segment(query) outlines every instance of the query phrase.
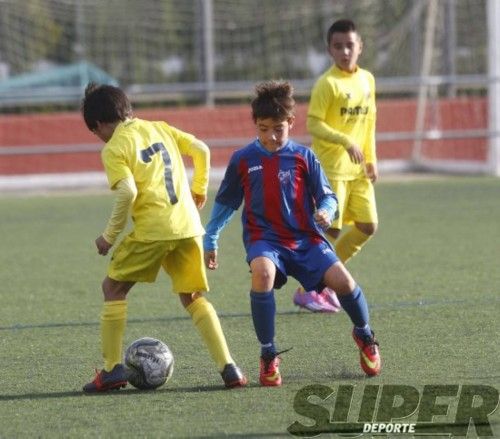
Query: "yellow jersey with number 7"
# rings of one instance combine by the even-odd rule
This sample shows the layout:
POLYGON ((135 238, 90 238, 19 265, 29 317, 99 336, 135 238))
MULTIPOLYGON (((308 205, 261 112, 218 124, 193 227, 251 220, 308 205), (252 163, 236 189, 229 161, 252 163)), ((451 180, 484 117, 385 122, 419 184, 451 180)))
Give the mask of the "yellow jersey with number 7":
MULTIPOLYGON (((103 148, 101 155, 110 188, 113 189, 117 182, 125 178, 132 177, 137 188, 137 196, 133 204, 131 213, 134 226, 134 235, 138 240, 149 241, 181 239, 203 235, 204 231, 198 211, 192 197, 182 155, 193 155, 192 145, 195 137, 171 126, 164 122, 154 122, 133 118, 120 123, 115 130, 112 137, 103 148)), ((197 161, 208 169, 199 170, 208 177, 209 151, 207 149, 207 160, 197 161)))

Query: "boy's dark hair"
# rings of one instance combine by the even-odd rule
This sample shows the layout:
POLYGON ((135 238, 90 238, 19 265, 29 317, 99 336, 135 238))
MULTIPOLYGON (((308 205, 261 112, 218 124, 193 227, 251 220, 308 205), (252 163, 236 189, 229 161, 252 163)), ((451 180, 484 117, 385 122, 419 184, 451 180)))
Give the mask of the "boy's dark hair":
POLYGON ((271 118, 277 120, 284 120, 294 115, 295 101, 293 97, 293 86, 287 81, 270 80, 258 84, 255 88, 256 95, 251 103, 252 111, 252 117, 255 123, 259 119, 264 119, 271 118))
POLYGON ((91 82, 87 85, 81 107, 84 120, 89 130, 94 130, 97 126, 97 122, 106 123, 111 123, 119 121, 123 121, 132 116, 132 109, 131 104, 127 96, 120 88, 110 85, 100 85, 91 82))
POLYGON ((334 33, 342 33, 357 32, 356 26, 352 20, 348 19, 341 19, 334 22, 330 27, 327 32, 327 45, 329 45, 331 38, 334 33))

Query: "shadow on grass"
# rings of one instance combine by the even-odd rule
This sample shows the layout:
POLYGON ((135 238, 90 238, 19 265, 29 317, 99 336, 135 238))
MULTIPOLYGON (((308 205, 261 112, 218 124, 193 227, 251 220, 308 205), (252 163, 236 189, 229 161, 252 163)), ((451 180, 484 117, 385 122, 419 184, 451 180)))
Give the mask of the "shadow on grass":
MULTIPOLYGON (((404 301, 400 302, 379 304, 375 303, 371 304, 371 308, 375 310, 386 310, 402 308, 423 308, 456 305, 459 306, 472 305, 476 306, 483 305, 491 306, 492 302, 500 302, 500 297, 494 296, 490 296, 479 299, 460 299, 432 300, 404 301)), ((50 322, 34 324, 16 324, 5 326, 0 326, 0 331, 15 331, 35 329, 46 329, 66 327, 96 327, 100 325, 99 321, 72 321, 68 322, 50 322)), ((179 316, 171 316, 147 318, 140 318, 130 319, 127 321, 128 325, 156 322, 161 322, 159 323, 191 320, 191 316, 183 315, 179 316)), ((317 316, 318 313, 311 312, 300 308, 296 308, 279 311, 275 315, 299 315, 303 317, 312 316, 317 316)), ((218 318, 225 319, 251 318, 251 314, 248 312, 236 313, 220 313, 218 318)))
MULTIPOLYGON (((0 326, 0 331, 16 331, 30 329, 45 329, 67 327, 98 327, 101 323, 98 321, 93 321, 81 322, 76 321, 72 322, 51 322, 35 324, 17 324, 6 326, 0 326)), ((180 321, 192 321, 191 317, 186 315, 180 316, 171 316, 147 318, 132 318, 127 320, 127 325, 135 324, 159 322, 160 323, 180 321)), ((251 318, 251 314, 248 312, 243 313, 223 313, 219 314, 219 318, 223 319, 228 318, 251 318)), ((300 313, 305 315, 310 314, 315 314, 308 311, 303 312, 299 310, 288 310, 277 312, 277 315, 291 315, 300 313)))
MULTIPOLYGON (((128 397, 144 394, 153 394, 191 393, 220 392, 226 392, 230 391, 234 392, 241 391, 245 389, 228 389, 221 385, 214 385, 212 386, 178 387, 166 387, 161 389, 157 389, 153 391, 149 390, 141 390, 130 387, 124 390, 116 390, 102 393, 86 394, 81 391, 51 392, 47 392, 16 394, 12 394, 0 395, 0 401, 30 400, 53 399, 75 397, 100 397, 113 396, 128 397)), ((258 383, 247 384, 246 388, 262 387, 258 383)))

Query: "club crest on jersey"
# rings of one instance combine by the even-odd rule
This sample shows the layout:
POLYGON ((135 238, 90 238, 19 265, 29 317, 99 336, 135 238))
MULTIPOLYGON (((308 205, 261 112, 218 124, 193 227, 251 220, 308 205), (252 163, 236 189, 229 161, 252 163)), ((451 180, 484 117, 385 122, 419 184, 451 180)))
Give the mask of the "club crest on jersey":
POLYGON ((283 171, 284 170, 279 170, 278 174, 278 178, 279 178, 281 184, 289 184, 291 181, 291 170, 283 171))
POLYGON ((255 165, 257 166, 253 166, 249 168, 248 169, 248 174, 249 174, 256 171, 264 169, 262 165, 255 165))

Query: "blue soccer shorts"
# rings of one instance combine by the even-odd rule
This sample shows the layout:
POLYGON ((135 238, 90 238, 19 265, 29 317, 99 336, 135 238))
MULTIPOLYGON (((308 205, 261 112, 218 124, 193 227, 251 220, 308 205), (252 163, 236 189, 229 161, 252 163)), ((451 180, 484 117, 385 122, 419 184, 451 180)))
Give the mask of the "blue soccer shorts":
POLYGON ((332 265, 339 261, 337 256, 331 246, 326 240, 308 245, 303 248, 293 250, 268 241, 259 240, 252 243, 247 246, 247 260, 248 264, 257 257, 265 257, 271 260, 277 268, 276 277, 274 281, 274 288, 278 289, 286 284, 288 275, 294 277, 307 291, 312 290, 322 290, 324 286, 323 279, 326 272, 332 265))

